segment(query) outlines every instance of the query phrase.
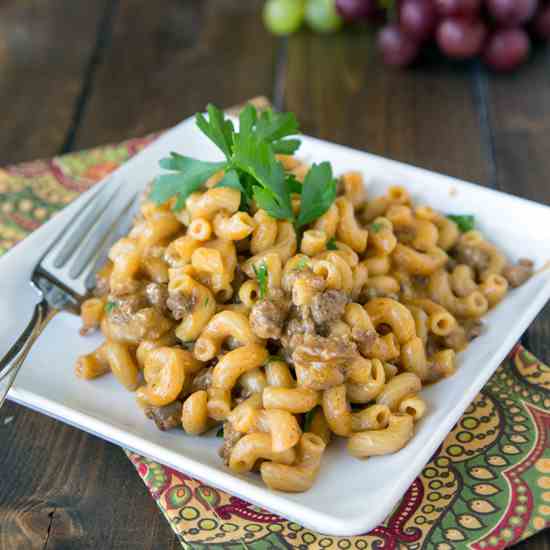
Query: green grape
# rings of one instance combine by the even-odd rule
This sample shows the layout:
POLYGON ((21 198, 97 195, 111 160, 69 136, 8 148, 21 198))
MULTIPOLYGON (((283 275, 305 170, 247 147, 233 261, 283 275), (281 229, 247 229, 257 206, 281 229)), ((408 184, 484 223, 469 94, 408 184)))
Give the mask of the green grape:
POLYGON ((335 0, 307 0, 305 11, 305 20, 312 29, 318 32, 325 33, 330 33, 339 30, 342 24, 342 20, 336 11, 335 0))
POLYGON ((263 15, 264 23, 270 32, 277 35, 286 35, 295 32, 300 26, 303 20, 304 14, 304 5, 303 0, 268 0, 264 6, 263 15))

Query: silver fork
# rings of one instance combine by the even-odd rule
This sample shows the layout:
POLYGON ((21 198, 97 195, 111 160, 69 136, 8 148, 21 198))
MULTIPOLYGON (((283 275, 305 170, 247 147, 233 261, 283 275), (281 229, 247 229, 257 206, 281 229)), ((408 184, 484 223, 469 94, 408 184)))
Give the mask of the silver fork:
POLYGON ((34 268, 29 281, 38 297, 31 320, 20 336, 0 360, 0 408, 1 408, 14 381, 33 345, 50 320, 60 311, 67 311, 78 316, 81 304, 88 295, 93 286, 95 273, 107 251, 121 232, 121 220, 127 219, 137 193, 120 200, 119 192, 123 187, 121 183, 110 186, 107 181, 76 213, 51 242, 46 251, 34 268))

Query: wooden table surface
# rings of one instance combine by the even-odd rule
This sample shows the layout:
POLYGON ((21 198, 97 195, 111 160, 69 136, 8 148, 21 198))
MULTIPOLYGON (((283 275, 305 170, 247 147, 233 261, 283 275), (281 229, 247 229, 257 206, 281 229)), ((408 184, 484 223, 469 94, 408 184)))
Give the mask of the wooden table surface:
MULTIPOLYGON (((262 0, 125 0, 86 0, 0 0, 0 165, 49 156, 141 135, 170 126, 204 107, 208 100, 226 107, 256 95, 268 95, 279 108, 295 111, 306 133, 441 172, 545 203, 550 204, 550 50, 537 52, 530 63, 513 76, 490 75, 475 62, 455 65, 435 60, 413 70, 400 72, 385 68, 374 50, 372 34, 352 32, 323 37, 304 32, 284 41, 273 38, 263 29, 259 16, 262 0)), ((10 403, 0 411, 0 549, 72 549, 181 548, 121 448, 10 403), (14 417, 8 425, 1 419, 14 417)), ((523 337, 524 344, 545 362, 550 362, 550 310, 548 306, 523 337)), ((525 550, 550 550, 549 534, 544 532, 516 547, 525 550)))

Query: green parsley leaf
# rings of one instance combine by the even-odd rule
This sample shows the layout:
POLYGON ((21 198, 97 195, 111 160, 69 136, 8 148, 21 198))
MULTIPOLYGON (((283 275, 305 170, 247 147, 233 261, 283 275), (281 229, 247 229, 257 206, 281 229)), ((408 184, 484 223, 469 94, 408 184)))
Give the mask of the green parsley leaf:
POLYGON ((283 140, 278 140, 271 143, 273 151, 277 154, 283 154, 290 155, 294 154, 301 144, 300 140, 296 139, 287 139, 283 140))
POLYGON ((208 306, 209 302, 209 297, 207 296, 204 301, 204 307, 208 306))
POLYGON ((301 227, 313 221, 321 216, 327 211, 334 201, 336 197, 336 180, 333 178, 331 165, 327 161, 320 164, 313 164, 307 174, 303 183, 300 212, 297 221, 297 226, 301 227))
POLYGON ((201 112, 196 115, 196 124, 203 133, 222 150, 227 159, 231 158, 232 151, 233 137, 235 132, 233 124, 230 120, 226 119, 224 112, 210 103, 207 107, 208 115, 208 121, 201 112))
POLYGON ((260 295, 260 299, 264 299, 267 293, 268 273, 267 265, 263 262, 257 267, 253 266, 254 271, 259 284, 260 295))
POLYGON ((301 183, 296 179, 294 175, 287 175, 286 178, 286 185, 289 193, 292 193, 301 194, 302 192, 303 187, 301 183))
POLYGON ((223 179, 217 183, 214 187, 218 188, 219 187, 223 187, 236 189, 243 192, 244 190, 237 173, 235 170, 230 170, 225 173, 223 179))
POLYGON ((277 199, 269 190, 254 186, 253 189, 253 197, 258 207, 264 210, 272 217, 276 219, 288 219, 288 211, 285 206, 281 206, 277 199))
POLYGON ((219 438, 224 438, 224 427, 223 425, 217 430, 216 435, 216 437, 219 438))
POLYGON ((277 113, 270 109, 266 109, 255 121, 255 131, 259 138, 271 144, 273 152, 277 154, 285 154, 289 155, 295 153, 300 146, 301 142, 297 139, 282 139, 288 136, 298 134, 299 126, 297 120, 293 113, 277 113))
POLYGON ((116 303, 112 301, 108 301, 105 305, 105 307, 104 308, 106 313, 109 314, 117 307, 117 305, 116 303))
POLYGON ((313 420, 315 411, 315 408, 305 413, 303 423, 303 431, 304 433, 309 431, 311 427, 311 424, 313 420))
POLYGON ((464 233, 474 229, 475 225, 475 217, 472 215, 456 215, 450 214, 446 217, 456 223, 460 231, 464 233))
POLYGON ((375 222, 371 224, 370 228, 373 233, 377 233, 383 229, 384 227, 384 225, 380 223, 376 222, 375 222))
POLYGON ((332 238, 328 240, 326 244, 326 248, 329 250, 337 250, 338 248, 337 246, 335 237, 332 237, 332 238))
POLYGON ((259 185, 254 186, 253 195, 259 207, 264 209, 274 218, 292 220, 294 216, 291 205, 290 196, 287 189, 284 171, 281 164, 276 158, 269 144, 252 133, 239 134, 235 135, 233 162, 236 167, 251 176, 259 185))
POLYGON ((175 153, 171 153, 171 157, 162 159, 159 164, 162 168, 176 172, 172 174, 159 175, 155 180, 150 195, 151 200, 158 204, 162 204, 173 197, 177 197, 177 202, 174 208, 176 210, 183 208, 185 201, 189 195, 199 189, 207 179, 216 173, 225 168, 226 162, 207 162, 198 160, 175 153))
POLYGON ((248 103, 241 111, 239 117, 239 135, 248 135, 252 133, 257 120, 257 112, 254 106, 248 103))
POLYGON ((298 121, 293 113, 280 113, 276 112, 271 109, 267 109, 259 115, 256 124, 256 130, 259 138, 271 142, 275 142, 287 136, 297 134, 299 127, 298 121))

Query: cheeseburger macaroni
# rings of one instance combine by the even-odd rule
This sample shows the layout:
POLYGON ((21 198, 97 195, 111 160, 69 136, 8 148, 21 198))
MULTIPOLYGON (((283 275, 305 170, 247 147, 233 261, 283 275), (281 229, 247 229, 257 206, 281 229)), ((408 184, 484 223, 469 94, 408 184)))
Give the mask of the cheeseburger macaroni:
MULTIPOLYGON (((362 459, 398 451, 413 437, 415 424, 427 413, 421 387, 453 374, 457 365, 456 355, 482 332, 482 316, 531 275, 532 265, 525 259, 514 265, 476 229, 462 232, 456 222, 426 205, 414 204, 405 187, 393 186, 381 197, 369 197, 360 173, 348 172, 339 178, 337 197, 324 214, 298 231, 291 222, 274 218, 252 204, 248 212, 241 211, 241 191, 228 187, 213 187, 223 176, 217 173, 202 189, 189 195, 184 208, 174 213, 171 199, 160 205, 145 199, 130 233, 111 248, 108 261, 98 274, 95 294, 82 305, 82 332, 100 329, 106 340, 97 350, 76 360, 76 375, 87 380, 112 373, 127 390, 135 392, 137 403, 161 430, 178 428, 193 436, 223 427, 222 458, 230 469, 240 474, 256 470, 270 488, 283 491, 304 491, 311 487, 320 471, 323 453, 334 436, 346 438, 349 454, 362 459)), ((279 156, 282 165, 300 181, 307 168, 293 156, 279 156)), ((300 194, 292 195, 292 208, 299 209, 300 194)))

